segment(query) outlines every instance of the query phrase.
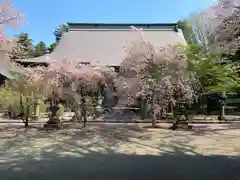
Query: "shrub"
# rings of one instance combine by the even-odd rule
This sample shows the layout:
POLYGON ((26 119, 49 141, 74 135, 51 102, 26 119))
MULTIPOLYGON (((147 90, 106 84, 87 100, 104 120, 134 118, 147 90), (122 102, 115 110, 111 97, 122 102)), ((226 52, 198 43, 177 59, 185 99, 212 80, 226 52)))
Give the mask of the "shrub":
POLYGON ((58 112, 59 117, 60 116, 64 116, 63 115, 65 111, 65 107, 61 104, 60 105, 59 104, 60 108, 58 112))
POLYGON ((40 100, 39 104, 40 102, 39 107, 39 111, 41 117, 41 114, 45 114, 47 111, 47 105, 43 102, 45 101, 41 100, 40 100))
POLYGON ((7 110, 11 112, 16 113, 21 112, 19 111, 20 109, 19 98, 19 94, 13 91, 12 91, 6 87, 1 87, 0 90, 0 109, 3 113, 6 109, 7 110))
MULTIPOLYGON (((22 113, 22 108, 20 104, 20 95, 18 92, 10 90, 7 86, 5 87, 1 87, 0 90, 0 111, 2 112, 7 111, 9 116, 13 118, 14 118, 21 113, 22 113)), ((46 107, 47 107, 44 101, 40 100, 39 108, 39 112, 41 113, 45 113, 46 111, 46 107)), ((29 102, 25 101, 23 101, 23 106, 25 111, 27 108, 26 108, 29 102)), ((34 108, 32 105, 30 108, 30 115, 34 114, 34 108)), ((24 99, 25 99, 24 95, 23 98, 24 99)), ((23 112, 25 113, 27 112, 23 112)))

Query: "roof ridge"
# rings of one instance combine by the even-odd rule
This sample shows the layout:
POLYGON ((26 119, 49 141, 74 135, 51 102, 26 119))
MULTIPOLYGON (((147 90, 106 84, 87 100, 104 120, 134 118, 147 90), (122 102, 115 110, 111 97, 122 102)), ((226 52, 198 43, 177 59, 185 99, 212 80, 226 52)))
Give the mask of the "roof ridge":
POLYGON ((75 29, 130 29, 130 26, 134 26, 139 28, 148 29, 171 29, 175 30, 178 25, 177 23, 67 23, 69 27, 70 30, 75 29))
POLYGON ((171 26, 177 25, 177 21, 176 23, 73 23, 69 22, 66 24, 71 25, 96 25, 111 26, 125 26, 138 25, 142 26, 146 25, 150 25, 165 26, 169 26, 173 25, 171 26))

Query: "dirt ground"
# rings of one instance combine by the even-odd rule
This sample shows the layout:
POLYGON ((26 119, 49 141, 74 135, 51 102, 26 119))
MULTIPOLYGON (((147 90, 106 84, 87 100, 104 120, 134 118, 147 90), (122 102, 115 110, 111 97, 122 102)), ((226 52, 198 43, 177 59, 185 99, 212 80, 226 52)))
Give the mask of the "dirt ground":
POLYGON ((69 127, 59 131, 49 131, 32 128, 27 129, 16 126, 0 126, 0 180, 93 180, 97 179, 112 180, 147 180, 161 180, 240 180, 240 123, 229 125, 196 125, 192 131, 172 131, 165 129, 153 129, 145 128, 146 124, 91 124, 85 128, 77 127, 69 127))

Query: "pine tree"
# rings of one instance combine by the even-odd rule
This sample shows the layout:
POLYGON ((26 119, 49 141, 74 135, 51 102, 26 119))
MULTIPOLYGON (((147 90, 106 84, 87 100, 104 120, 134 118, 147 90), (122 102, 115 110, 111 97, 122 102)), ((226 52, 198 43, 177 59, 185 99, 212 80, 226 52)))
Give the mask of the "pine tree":
POLYGON ((46 45, 43 41, 41 41, 35 46, 35 50, 34 55, 36 57, 42 56, 47 53, 48 49, 46 45))
POLYGON ((24 59, 33 57, 34 48, 33 47, 32 41, 29 37, 27 33, 24 33, 20 34, 16 43, 16 45, 13 49, 9 54, 11 59, 24 59))

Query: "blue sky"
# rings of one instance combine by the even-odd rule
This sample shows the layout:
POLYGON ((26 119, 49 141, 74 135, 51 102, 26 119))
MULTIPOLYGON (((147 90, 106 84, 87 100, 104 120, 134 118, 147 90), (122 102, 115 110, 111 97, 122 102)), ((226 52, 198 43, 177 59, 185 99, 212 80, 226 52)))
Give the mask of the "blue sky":
POLYGON ((34 42, 35 43, 42 40, 48 44, 52 43, 54 41, 53 30, 60 24, 68 22, 85 22, 92 23, 90 22, 113 23, 170 23, 175 22, 187 16, 192 12, 206 7, 216 0, 114 0, 62 0, 12 0, 14 6, 23 12, 28 22, 16 31, 17 30, 7 30, 7 34, 10 35, 16 34, 22 32, 27 32, 34 42))

